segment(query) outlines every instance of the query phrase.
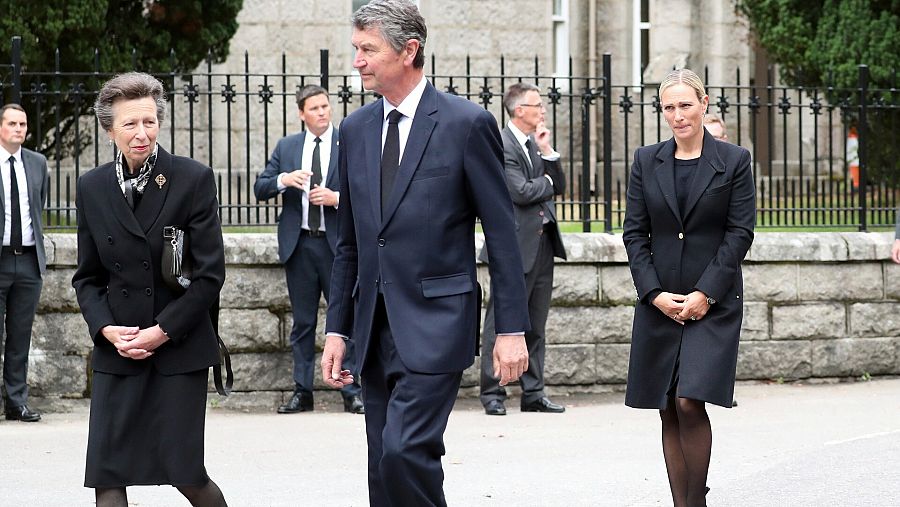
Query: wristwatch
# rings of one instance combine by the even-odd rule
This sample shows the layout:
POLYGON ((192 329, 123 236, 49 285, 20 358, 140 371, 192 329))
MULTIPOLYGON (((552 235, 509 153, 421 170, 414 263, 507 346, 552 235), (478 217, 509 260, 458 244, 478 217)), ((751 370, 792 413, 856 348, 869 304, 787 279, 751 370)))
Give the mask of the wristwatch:
POLYGON ((708 305, 712 305, 716 303, 716 301, 714 298, 710 297, 706 297, 706 301, 708 305))

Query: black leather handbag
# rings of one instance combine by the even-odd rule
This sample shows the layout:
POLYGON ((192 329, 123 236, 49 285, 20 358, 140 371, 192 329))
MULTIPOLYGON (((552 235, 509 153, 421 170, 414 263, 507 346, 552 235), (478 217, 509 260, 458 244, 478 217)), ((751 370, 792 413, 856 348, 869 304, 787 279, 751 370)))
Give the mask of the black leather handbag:
MULTIPOLYGON (((168 243, 164 250, 161 262, 163 282, 178 295, 182 295, 191 284, 192 264, 190 257, 184 254, 188 251, 188 234, 177 226, 164 226, 163 231, 163 236, 168 243)), ((218 331, 219 298, 217 297, 210 310, 210 316, 217 339, 221 363, 213 366, 213 373, 216 390, 221 396, 228 396, 231 392, 233 385, 233 372, 229 352, 218 331), (224 363, 226 372, 224 384, 222 376, 222 367, 224 363)))

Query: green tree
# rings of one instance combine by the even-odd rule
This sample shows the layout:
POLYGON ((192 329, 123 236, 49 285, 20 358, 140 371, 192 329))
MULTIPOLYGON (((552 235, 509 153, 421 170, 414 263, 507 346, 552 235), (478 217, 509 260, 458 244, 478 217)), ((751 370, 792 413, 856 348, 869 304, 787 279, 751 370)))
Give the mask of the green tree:
MULTIPOLYGON (((889 90, 897 87, 897 75, 900 65, 900 0, 735 0, 739 10, 746 15, 759 42, 779 66, 780 76, 788 85, 810 87, 832 87, 837 89, 825 95, 833 104, 845 99, 850 105, 858 105, 859 94, 849 91, 858 87, 859 77, 858 65, 865 64, 869 68, 871 88, 876 90, 866 100, 878 104, 868 115, 869 127, 867 143, 869 178, 878 181, 900 182, 900 150, 897 93, 889 90)), ((852 125, 858 121, 857 113, 851 112, 847 119, 852 125)))
POLYGON ((22 64, 24 72, 31 73, 30 81, 21 83, 24 91, 42 84, 51 92, 59 89, 62 93, 60 100, 50 96, 40 104, 40 115, 36 101, 22 98, 32 124, 39 119, 43 127, 39 135, 33 127, 28 144, 40 150, 47 150, 60 140, 66 153, 75 146, 83 146, 84 140, 74 140, 73 126, 79 117, 89 113, 96 87, 110 74, 133 70, 161 74, 190 72, 208 56, 215 63, 227 58, 230 39, 238 28, 236 17, 242 6, 242 0, 0 0, 0 33, 7 42, 14 36, 22 36, 22 64), (54 72, 57 68, 57 51, 60 76, 33 74, 54 72), (96 71, 100 77, 90 77, 96 71))

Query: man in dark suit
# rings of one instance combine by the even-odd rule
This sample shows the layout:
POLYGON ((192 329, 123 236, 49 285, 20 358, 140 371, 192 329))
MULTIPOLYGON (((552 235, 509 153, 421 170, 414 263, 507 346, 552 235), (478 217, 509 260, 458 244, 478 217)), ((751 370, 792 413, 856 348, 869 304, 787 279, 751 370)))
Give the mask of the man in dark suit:
MULTIPOLYGON (((566 258, 555 212, 554 195, 562 194, 565 187, 565 176, 560 163, 560 155, 552 148, 549 131, 544 124, 544 107, 538 86, 522 82, 510 85, 502 102, 511 119, 502 131, 506 180, 516 211, 518 243, 522 254, 531 330, 525 334, 529 357, 529 366, 520 379, 522 389, 521 408, 522 412, 564 412, 564 407, 549 400, 544 391, 545 327, 551 301, 553 281, 554 257, 566 258)), ((495 318, 493 305, 489 304, 485 319, 481 358, 481 400, 487 415, 505 415, 506 392, 493 371, 492 355, 495 339, 495 318)), ((483 248, 480 259, 489 263, 488 248, 483 248)))
POLYGON ((494 259, 490 266, 498 333, 493 359, 503 385, 518 378, 528 365, 523 331, 529 329, 523 273, 516 237, 513 210, 502 172, 502 145, 494 117, 470 101, 437 91, 423 76, 426 25, 415 4, 407 0, 373 0, 354 13, 352 43, 356 49, 354 64, 365 88, 384 96, 350 115, 342 124, 341 189, 338 245, 333 272, 322 364, 325 382, 337 388, 353 380, 348 370, 341 370, 346 338, 356 346, 361 358, 368 444, 369 498, 371 506, 445 505, 441 457, 444 453, 443 434, 456 397, 463 370, 472 364, 476 352, 480 294, 476 279, 474 235, 475 219, 479 217, 494 259))
MULTIPOLYGON (((313 389, 316 327, 320 295, 328 302, 332 267, 337 239, 337 210, 340 198, 338 190, 338 131, 331 124, 331 110, 327 91, 320 86, 308 85, 297 92, 299 118, 305 123, 307 130, 284 138, 279 141, 265 169, 258 177, 254 187, 256 198, 263 201, 282 193, 283 203, 278 225, 279 260, 284 264, 293 317, 290 339, 293 356, 294 393, 287 403, 278 408, 278 413, 295 413, 314 410, 313 389)), ((359 382, 354 382, 343 387, 344 410, 351 413, 364 414, 359 382)), ((356 356, 350 349, 345 367, 358 374, 356 356)))
POLYGON ((5 219, 0 222, 0 235, 3 239, 0 268, 0 320, 5 326, 0 326, 0 342, 5 341, 3 352, 3 380, 6 419, 34 422, 41 420, 41 415, 27 406, 28 387, 26 381, 32 327, 42 287, 42 276, 46 269, 46 259, 43 241, 41 215, 49 185, 46 157, 22 147, 27 133, 27 116, 23 108, 17 104, 6 104, 0 110, 0 175, 2 182, 0 197, 5 211, 5 219))

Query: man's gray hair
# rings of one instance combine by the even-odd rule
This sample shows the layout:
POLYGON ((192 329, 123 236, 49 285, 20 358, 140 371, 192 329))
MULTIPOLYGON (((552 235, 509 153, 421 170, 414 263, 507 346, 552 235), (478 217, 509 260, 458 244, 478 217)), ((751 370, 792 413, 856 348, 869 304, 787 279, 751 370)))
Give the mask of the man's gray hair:
POLYGON ((354 27, 359 30, 366 30, 370 28, 377 28, 380 32, 383 39, 397 52, 401 52, 409 40, 414 39, 419 42, 419 47, 413 62, 414 68, 423 68, 425 63, 424 51, 427 35, 427 28, 425 22, 416 5, 411 0, 373 0, 359 9, 351 16, 351 21, 354 27))
POLYGON ((528 91, 535 91, 540 93, 541 89, 537 86, 531 83, 521 82, 517 82, 507 88, 503 98, 503 105, 510 117, 514 117, 515 108, 519 105, 528 91))
POLYGON ((167 98, 163 84, 157 79, 149 74, 138 72, 130 72, 117 75, 104 83, 99 92, 94 105, 95 114, 102 128, 107 131, 112 129, 114 117, 112 106, 119 99, 129 100, 150 97, 156 102, 157 121, 161 124, 164 120, 167 103, 167 98))

